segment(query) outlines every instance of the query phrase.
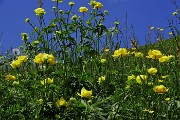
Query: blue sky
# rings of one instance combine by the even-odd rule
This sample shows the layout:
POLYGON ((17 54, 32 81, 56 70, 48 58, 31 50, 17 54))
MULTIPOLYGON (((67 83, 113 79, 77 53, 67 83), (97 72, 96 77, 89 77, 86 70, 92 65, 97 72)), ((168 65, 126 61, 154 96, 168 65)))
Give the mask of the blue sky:
MULTIPOLYGON (((173 5, 171 1, 172 0, 99 0, 99 2, 102 2, 104 6, 103 5, 103 10, 108 10, 110 15, 110 16, 107 17, 106 21, 106 25, 109 26, 113 24, 116 18, 117 19, 121 22, 125 22, 125 16, 127 11, 128 17, 128 23, 133 25, 134 26, 136 35, 140 43, 140 44, 144 44, 145 38, 146 33, 147 34, 148 30, 148 26, 153 26, 162 28, 168 26, 168 19, 173 18, 172 13, 177 9, 173 5)), ((3 36, 1 38, 1 43, 2 47, 0 47, 0 53, 5 50, 9 49, 12 45, 13 48, 16 48, 24 43, 22 42, 21 37, 21 32, 25 32, 29 33, 31 31, 31 27, 26 23, 23 21, 27 18, 30 18, 32 22, 38 23, 37 22, 37 18, 34 13, 34 9, 38 8, 37 1, 39 0, 0 0, 0 33, 3 32, 3 36)), ((52 0, 45 0, 43 1, 44 3, 43 8, 45 9, 47 13, 45 16, 46 22, 50 21, 53 17, 53 13, 51 11, 52 7, 56 4, 50 1, 52 0)), ((88 3, 90 1, 88 0, 74 0, 75 4, 75 6, 73 10, 78 13, 78 9, 80 6, 84 6, 89 7, 88 3)), ((61 9, 66 10, 64 9, 69 9, 68 2, 73 1, 71 0, 64 0, 64 1, 60 6, 61 9)), ((180 5, 180 1, 178 0, 177 1, 177 5, 180 5)), ((166 37, 168 36, 166 33, 166 37)))

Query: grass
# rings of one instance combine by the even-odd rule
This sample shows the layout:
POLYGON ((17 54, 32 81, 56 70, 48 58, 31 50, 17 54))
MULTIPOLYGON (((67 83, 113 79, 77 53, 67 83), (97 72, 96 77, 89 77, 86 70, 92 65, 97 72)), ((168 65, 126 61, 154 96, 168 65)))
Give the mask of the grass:
POLYGON ((70 6, 70 10, 64 11, 57 11, 59 5, 57 1, 57 5, 54 11, 55 18, 48 24, 44 23, 44 12, 40 11, 38 18, 40 23, 36 25, 31 23, 30 19, 25 20, 33 29, 30 35, 23 33, 22 38, 25 44, 20 47, 20 54, 11 54, 11 52, 1 56, 0 75, 0 93, 1 99, 0 108, 0 120, 15 119, 26 120, 24 119, 51 120, 57 119, 66 120, 95 120, 100 119, 104 120, 139 119, 180 119, 180 106, 180 75, 179 50, 177 50, 179 43, 179 38, 174 36, 171 39, 139 47, 135 43, 132 43, 133 48, 125 48, 121 47, 124 39, 119 23, 117 21, 112 28, 108 28, 103 24, 107 11, 102 12, 100 8, 92 9, 88 18, 84 18, 84 14, 88 14, 88 12, 84 12, 81 17, 77 16, 72 10, 73 6, 70 6))

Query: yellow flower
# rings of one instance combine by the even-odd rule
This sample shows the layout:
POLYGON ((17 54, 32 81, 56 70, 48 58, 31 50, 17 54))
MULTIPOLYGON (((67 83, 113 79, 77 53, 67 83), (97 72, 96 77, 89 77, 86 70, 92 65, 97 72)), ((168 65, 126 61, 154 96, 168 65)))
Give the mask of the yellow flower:
POLYGON ((165 101, 170 101, 170 98, 165 98, 165 101))
POLYGON ((161 83, 164 81, 159 79, 158 78, 158 82, 161 83))
POLYGON ((104 48, 104 52, 107 52, 108 54, 109 50, 107 47, 105 50, 104 48))
POLYGON ((72 20, 76 20, 77 19, 77 15, 73 15, 71 19, 72 20))
POLYGON ((102 3, 98 2, 95 2, 94 9, 99 9, 103 7, 102 3))
POLYGON ((49 57, 48 58, 47 62, 51 65, 57 64, 56 63, 55 57, 51 54, 47 56, 49 57))
POLYGON ((160 77, 164 79, 168 77, 170 75, 164 75, 166 76, 162 76, 160 77))
POLYGON ((76 93, 80 96, 82 97, 80 98, 91 98, 92 93, 92 89, 91 91, 86 90, 84 87, 81 89, 81 95, 80 93, 76 93))
POLYGON ((42 86, 43 85, 46 85, 46 83, 49 84, 53 83, 53 79, 48 78, 46 79, 41 81, 42 86))
POLYGON ((21 63, 21 61, 19 60, 13 60, 11 64, 9 65, 13 68, 17 68, 20 67, 21 63))
POLYGON ((148 73, 153 75, 157 73, 157 69, 155 68, 150 68, 149 70, 148 68, 148 73))
POLYGON ((68 103, 69 102, 65 102, 67 101, 62 97, 59 99, 58 99, 56 103, 57 107, 59 107, 63 106, 67 107, 68 103))
POLYGON ((130 76, 128 76, 128 81, 136 78, 133 74, 130 76))
POLYGON ((165 62, 169 61, 169 57, 167 56, 163 56, 159 58, 159 62, 165 62))
POLYGON ((29 38, 28 34, 26 33, 21 33, 22 39, 23 41, 27 41, 29 38))
POLYGON ((98 82, 101 83, 103 81, 105 81, 106 77, 107 76, 102 76, 98 78, 98 82))
POLYGON ((19 85, 19 81, 13 81, 12 85, 19 85))
POLYGON ((146 109, 144 109, 143 112, 147 112, 151 114, 155 112, 154 111, 146 109))
POLYGON ((136 78, 136 82, 140 84, 142 84, 142 83, 141 79, 142 80, 146 81, 147 80, 147 76, 145 75, 138 75, 136 78))
POLYGON ((43 64, 46 60, 48 64, 49 63, 51 65, 57 64, 56 63, 55 57, 51 54, 50 55, 45 53, 40 53, 36 56, 35 57, 34 62, 38 64, 43 64))
POLYGON ((38 8, 34 10, 34 11, 36 15, 37 16, 41 16, 47 13, 45 11, 43 8, 38 8))
POLYGON ((168 89, 163 85, 157 85, 159 86, 154 86, 153 90, 157 93, 160 94, 162 94, 168 91, 168 89))
POLYGON ((126 48, 120 48, 117 50, 115 50, 113 55, 112 55, 114 58, 123 57, 127 55, 128 53, 126 48))
POLYGON ((5 78, 5 79, 9 81, 13 81, 16 80, 16 77, 12 75, 8 74, 10 75, 6 75, 5 78))
POLYGON ((106 61, 106 59, 101 59, 101 63, 105 63, 106 61))
POLYGON ((78 9, 80 10, 78 11, 83 13, 88 11, 89 10, 85 7, 81 7, 78 9))
POLYGON ((143 58, 141 57, 143 57, 143 53, 139 52, 134 52, 135 57, 143 58))
POLYGON ((148 55, 150 55, 145 57, 153 59, 158 59, 162 57, 162 55, 161 51, 157 50, 149 50, 148 55))
POLYGON ((71 6, 74 6, 75 3, 73 2, 69 2, 70 7, 71 6))
POLYGON ((26 57, 28 56, 20 56, 19 55, 18 60, 22 62, 26 62, 28 58, 26 57))
POLYGON ((94 6, 95 6, 96 2, 96 0, 91 0, 89 4, 89 5, 94 6))

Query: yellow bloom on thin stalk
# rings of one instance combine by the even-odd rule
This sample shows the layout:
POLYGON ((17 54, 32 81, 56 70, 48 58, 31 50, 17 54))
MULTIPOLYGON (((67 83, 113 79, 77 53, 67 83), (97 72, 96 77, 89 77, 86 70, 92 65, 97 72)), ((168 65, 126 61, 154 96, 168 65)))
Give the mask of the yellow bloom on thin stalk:
POLYGON ((76 93, 80 96, 82 97, 80 98, 91 98, 92 94, 92 90, 89 91, 87 90, 83 87, 81 90, 81 95, 80 93, 76 93))
POLYGON ((26 42, 29 38, 28 34, 26 33, 21 33, 22 39, 22 40, 26 42))
POLYGON ((67 107, 68 106, 68 102, 62 97, 59 99, 58 99, 56 103, 57 107, 61 107, 62 106, 67 107))
POLYGON ((150 68, 149 70, 148 68, 148 73, 152 75, 153 75, 157 73, 157 68, 150 68))
POLYGON ((142 81, 141 80, 147 81, 147 76, 145 75, 138 75, 136 78, 136 82, 140 84, 142 84, 142 81))
POLYGON ((88 8, 86 7, 80 7, 79 9, 79 13, 80 12, 84 13, 88 11, 88 8))
POLYGON ((22 62, 26 62, 28 58, 26 57, 28 56, 20 56, 19 55, 18 60, 22 62))
POLYGON ((106 61, 106 59, 101 59, 101 63, 105 63, 106 61))
POLYGON ((161 51, 157 50, 149 50, 148 54, 149 55, 145 57, 153 59, 158 59, 162 57, 162 55, 161 51))
POLYGON ((115 50, 113 55, 112 55, 114 58, 123 57, 129 54, 130 53, 128 53, 126 48, 120 48, 117 50, 115 50))
POLYGON ((106 76, 102 76, 98 78, 99 85, 103 80, 104 82, 106 80, 106 76))
POLYGON ((52 79, 48 78, 47 79, 40 81, 42 85, 44 85, 53 83, 53 77, 52 79))
POLYGON ((69 2, 69 6, 74 6, 75 3, 73 2, 69 2))
POLYGON ((95 2, 94 9, 99 9, 103 7, 103 6, 101 2, 95 2))
POLYGON ((37 17, 38 16, 42 16, 47 13, 45 11, 43 8, 38 8, 34 10, 34 11, 37 17))
POLYGON ((13 68, 17 68, 20 67, 21 63, 21 61, 19 60, 13 60, 11 64, 9 65, 13 68))

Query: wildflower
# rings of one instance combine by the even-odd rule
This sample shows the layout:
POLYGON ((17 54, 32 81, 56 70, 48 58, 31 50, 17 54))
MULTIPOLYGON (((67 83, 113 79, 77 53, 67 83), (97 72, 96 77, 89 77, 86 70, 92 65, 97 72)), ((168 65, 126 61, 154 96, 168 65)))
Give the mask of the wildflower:
POLYGON ((64 1, 62 0, 51 0, 54 2, 58 2, 59 3, 64 1))
POLYGON ((13 50, 13 54, 18 55, 20 55, 20 51, 19 48, 14 48, 13 50))
POLYGON ((135 57, 143 58, 141 57, 143 57, 143 53, 139 52, 134 52, 135 57))
POLYGON ((159 79, 158 78, 158 82, 161 83, 164 81, 159 79))
POLYGON ((162 57, 162 55, 161 51, 157 50, 149 50, 148 54, 149 55, 145 57, 153 59, 158 59, 162 57))
POLYGON ((89 10, 85 7, 81 7, 78 9, 80 10, 78 11, 83 13, 88 11, 89 10))
POLYGON ((26 22, 30 22, 30 18, 26 18, 25 21, 26 22))
POLYGON ((45 53, 40 53, 36 56, 35 57, 34 62, 38 64, 43 64, 45 61, 51 65, 57 64, 56 63, 55 58, 51 53, 50 55, 45 53))
POLYGON ((159 86, 154 86, 153 90, 155 90, 153 91, 159 94, 162 94, 168 91, 168 89, 163 85, 157 85, 159 86))
POLYGON ((105 63, 106 61, 106 59, 101 59, 101 63, 105 63))
POLYGON ((18 60, 22 62, 26 62, 28 58, 26 57, 28 56, 20 56, 19 55, 18 60))
POLYGON ((153 75, 157 73, 157 68, 150 68, 149 70, 148 68, 148 73, 153 75))
POLYGON ((109 51, 109 49, 107 47, 105 50, 104 48, 104 52, 108 53, 109 51))
POLYGON ((96 5, 96 0, 91 0, 89 4, 89 5, 94 6, 96 5))
POLYGON ((128 76, 128 81, 129 81, 136 78, 133 74, 130 76, 128 76))
POLYGON ((43 85, 46 85, 46 83, 49 84, 53 83, 53 79, 48 78, 46 79, 41 81, 42 86, 43 85))
POLYGON ((165 98, 165 101, 170 101, 170 98, 165 98))
POLYGON ((72 20, 76 20, 77 19, 77 15, 73 15, 71 19, 72 20))
POLYGON ((21 63, 21 61, 19 60, 13 60, 11 64, 9 65, 13 68, 17 68, 20 67, 21 63))
POLYGON ((117 50, 115 50, 113 55, 112 55, 114 58, 123 57, 127 55, 128 53, 126 48, 120 48, 117 50))
POLYGON ((179 13, 176 11, 177 12, 173 12, 172 15, 175 16, 179 13))
POLYGON ((102 76, 98 78, 98 82, 101 83, 103 81, 105 81, 106 77, 107 76, 102 76))
POLYGON ((57 64, 56 63, 55 57, 51 54, 47 56, 49 57, 48 58, 47 62, 51 65, 57 64))
POLYGON ((68 104, 68 102, 66 102, 66 100, 62 97, 58 100, 57 101, 56 103, 57 107, 65 106, 66 108, 68 104))
POLYGON ((22 40, 26 42, 29 38, 28 34, 26 33, 21 33, 22 39, 22 40))
POLYGON ((147 80, 147 76, 145 75, 138 75, 136 78, 136 82, 140 84, 142 84, 142 83, 141 79, 142 80, 146 81, 147 80))
POLYGON ((12 75, 8 74, 10 75, 6 75, 5 78, 5 79, 9 81, 13 81, 16 80, 16 77, 12 75))
POLYGON ((71 6, 74 6, 75 3, 73 2, 69 2, 70 7, 71 6))
POLYGON ((119 22, 114 22, 115 25, 119 25, 119 22))
POLYGON ((92 93, 92 89, 91 91, 86 90, 84 87, 81 89, 81 95, 80 93, 76 93, 80 96, 82 97, 80 98, 91 98, 92 93))
POLYGON ((98 2, 95 2, 94 9, 99 9, 103 7, 102 3, 98 2))
POLYGON ((36 15, 37 16, 41 16, 47 13, 45 11, 43 8, 38 8, 34 10, 34 11, 36 15))
POLYGON ((148 29, 153 30, 154 28, 154 26, 152 26, 148 29))

